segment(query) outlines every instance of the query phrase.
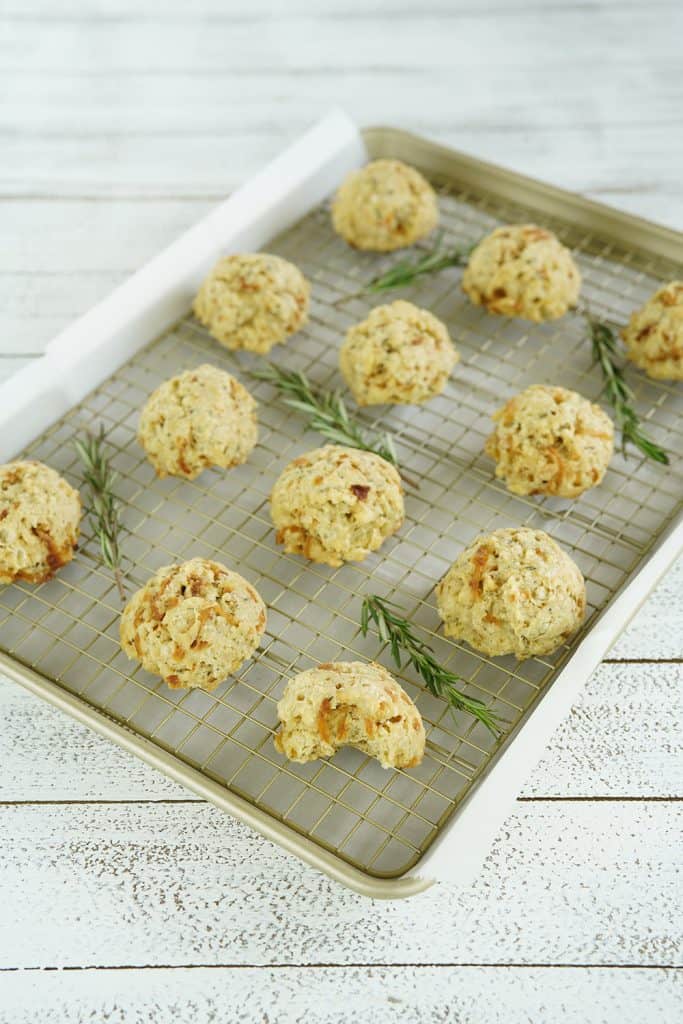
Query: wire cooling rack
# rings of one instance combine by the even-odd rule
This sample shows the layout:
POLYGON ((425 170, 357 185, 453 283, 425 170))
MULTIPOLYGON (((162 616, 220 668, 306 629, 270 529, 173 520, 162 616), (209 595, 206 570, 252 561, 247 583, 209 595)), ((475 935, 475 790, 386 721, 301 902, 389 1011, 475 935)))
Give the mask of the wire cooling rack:
MULTIPOLYGON (((396 673, 421 710, 428 736, 423 765, 409 771, 387 771, 356 750, 344 749, 329 761, 290 765, 273 747, 277 703, 290 676, 324 661, 376 658, 392 667, 378 640, 359 636, 361 595, 375 591, 396 601, 434 647, 440 660, 461 675, 466 692, 483 700, 506 721, 509 734, 550 684, 572 649, 678 512, 682 491, 680 458, 667 468, 649 463, 636 452, 617 453, 601 486, 575 501, 516 497, 506 492, 482 451, 494 410, 529 383, 560 383, 598 401, 602 387, 582 318, 574 314, 544 326, 490 316, 467 301, 459 287, 459 270, 449 270, 385 298, 360 298, 354 293, 396 258, 353 252, 332 233, 325 203, 268 247, 298 264, 314 286, 309 326, 272 354, 274 362, 306 372, 320 386, 341 386, 336 360, 344 331, 376 304, 403 296, 429 308, 445 321, 462 357, 444 394, 421 408, 379 408, 361 415, 367 427, 393 431, 401 464, 420 487, 406 491, 406 521, 400 533, 364 562, 332 569, 284 554, 276 545, 268 508, 269 491, 287 461, 323 442, 281 405, 271 386, 248 378, 259 358, 227 353, 189 316, 149 345, 28 447, 25 456, 48 462, 77 486, 82 482, 72 443, 79 430, 105 424, 123 504, 125 568, 131 592, 162 565, 199 555, 217 559, 246 575, 269 605, 267 632, 258 655, 214 692, 174 691, 127 660, 117 642, 120 607, 111 575, 101 565, 86 521, 78 557, 51 581, 35 588, 21 583, 0 590, 0 645, 5 652, 369 875, 394 878, 417 863, 503 744, 464 714, 453 715, 409 674, 396 673), (464 546, 478 533, 513 524, 543 528, 575 558, 587 580, 588 612, 581 634, 553 655, 518 663, 512 658, 489 659, 441 637, 432 589, 464 546), (138 412, 150 392, 167 377, 206 360, 237 374, 259 400, 260 441, 248 464, 228 472, 207 471, 196 481, 158 480, 135 440, 138 412)), ((546 216, 542 218, 573 250, 584 277, 583 297, 595 312, 619 323, 663 281, 682 275, 678 267, 605 241, 546 216)), ((541 219, 533 211, 484 193, 465 192, 438 181, 445 244, 471 243, 499 224, 541 219)), ((682 447, 683 421, 673 386, 629 372, 637 405, 652 437, 675 455, 682 447)))

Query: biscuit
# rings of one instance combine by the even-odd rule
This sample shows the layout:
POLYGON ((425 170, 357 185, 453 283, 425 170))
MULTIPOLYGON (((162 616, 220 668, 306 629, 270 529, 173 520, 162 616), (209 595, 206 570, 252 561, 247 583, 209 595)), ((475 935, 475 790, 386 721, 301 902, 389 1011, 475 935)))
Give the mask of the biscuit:
POLYGON ((227 256, 219 260, 202 285, 194 301, 193 312, 216 340, 232 351, 240 349, 262 354, 268 353, 274 345, 284 342, 289 336, 299 330, 307 321, 310 295, 310 286, 298 268, 291 263, 275 255, 258 253, 227 256))
POLYGON ((347 561, 361 561, 401 527, 404 516, 403 494, 399 474, 393 465, 374 453, 335 445, 328 445, 299 456, 287 465, 276 482, 271 495, 271 515, 277 531, 277 542, 283 544, 286 552, 303 555, 312 561, 338 566, 347 561))
POLYGON ((322 664, 290 679, 277 709, 281 726, 274 738, 275 747, 289 759, 301 763, 333 755, 341 746, 350 745, 377 759, 384 768, 408 768, 418 766, 423 758, 425 746, 425 732, 421 716, 414 703, 388 671, 378 664, 355 661, 322 664))
POLYGON ((391 251, 408 246, 426 235, 437 225, 438 209, 435 192, 427 181, 416 169, 397 160, 380 159, 350 173, 339 188, 332 205, 332 219, 334 230, 350 244, 358 249, 376 251, 391 251))
POLYGON ((209 364, 203 364, 195 369, 186 371, 162 383, 152 394, 142 410, 138 430, 138 440, 160 477, 171 475, 194 479, 208 466, 230 468, 246 462, 256 443, 258 432, 255 401, 249 392, 231 375, 209 364))
POLYGON ((418 404, 441 393, 459 356, 443 323, 430 313, 406 301, 398 301, 374 308, 365 320, 349 329, 339 355, 340 369, 357 403, 361 406, 379 404, 418 404))
POLYGON ((611 419, 600 407, 591 403, 576 392, 559 387, 533 385, 510 400, 492 416, 497 426, 486 442, 485 452, 496 461, 496 476, 503 479, 510 493, 522 495, 540 494, 574 498, 602 481, 613 452, 614 429, 611 419))
POLYGON ((462 279, 462 288, 475 305, 482 305, 491 313, 522 318, 537 322, 556 319, 564 315, 578 300, 581 281, 580 273, 569 250, 563 246, 551 231, 528 224, 500 227, 484 238, 472 251, 462 279))
POLYGON ((436 589, 438 609, 447 635, 466 642, 477 651, 490 656, 513 654, 522 659, 553 652, 575 633, 583 621, 586 603, 585 586, 582 574, 571 558, 543 531, 524 528, 505 528, 478 537, 462 552, 436 589))
POLYGON ((652 379, 667 380, 683 380, 683 281, 673 281, 662 287, 638 310, 631 314, 629 323, 622 333, 629 359, 652 379))
POLYGON ((266 608, 258 592, 239 574, 229 570, 219 563, 200 558, 195 558, 181 564, 163 567, 131 598, 123 612, 120 625, 121 646, 128 657, 139 662, 147 672, 161 676, 171 688, 200 688, 210 691, 251 657, 258 646, 266 624, 266 608))
POLYGON ((15 461, 0 466, 0 585, 20 579, 33 584, 46 581, 61 567, 72 560, 77 543, 82 510, 79 492, 69 485, 55 470, 37 461, 15 461))

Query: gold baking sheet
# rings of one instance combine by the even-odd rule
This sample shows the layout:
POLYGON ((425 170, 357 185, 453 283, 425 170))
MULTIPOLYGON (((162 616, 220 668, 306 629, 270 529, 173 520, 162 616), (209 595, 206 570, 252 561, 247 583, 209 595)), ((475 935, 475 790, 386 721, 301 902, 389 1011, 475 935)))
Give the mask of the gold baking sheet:
MULTIPOLYGON (((80 430, 104 424, 118 474, 123 509, 125 568, 132 591, 162 565, 194 556, 213 557, 246 575, 269 605, 268 629, 258 656, 213 693, 174 691, 127 660, 118 645, 119 601, 109 573, 100 564, 86 521, 79 555, 53 581, 37 587, 19 584, 0 589, 0 650, 170 755, 181 769, 192 768, 296 834, 305 836, 320 848, 371 878, 395 878, 417 864, 495 757, 500 744, 466 715, 454 716, 421 686, 413 672, 396 673, 424 715, 428 751, 420 768, 387 772, 359 752, 346 748, 333 759, 302 766, 288 763, 272 746, 277 702, 290 675, 324 661, 375 657, 391 668, 390 659, 375 637, 360 638, 358 624, 362 595, 373 591, 397 601, 433 646, 441 661, 462 675, 464 688, 506 718, 508 735, 542 695, 585 632, 681 511, 681 401, 675 385, 650 381, 633 369, 627 373, 649 433, 674 455, 670 468, 648 463, 635 451, 616 455, 602 485, 576 501, 514 497, 496 480, 483 448, 493 410, 528 383, 560 383, 599 401, 602 385, 582 318, 574 314, 544 326, 490 316, 469 303, 459 288, 460 270, 449 270, 387 297, 343 299, 400 257, 355 253, 331 232, 327 202, 267 246, 298 264, 314 286, 309 326, 271 356, 279 365, 304 370, 317 386, 340 387, 336 355, 345 330, 376 304, 403 296, 423 305, 445 321, 462 356, 444 395, 419 408, 376 408, 361 415, 368 428, 393 432, 402 467, 420 486, 406 491, 406 522, 400 533, 364 562, 331 570, 285 554, 276 546, 268 509, 268 492, 289 459, 324 442, 282 405, 270 385, 249 380, 259 357, 228 354, 189 316, 147 346, 27 448, 25 455, 47 462, 77 486, 82 482, 71 441, 80 430), (512 658, 489 659, 441 637, 432 588, 475 534, 508 525, 525 525, 547 530, 577 561, 587 580, 589 611, 580 635, 552 656, 518 663, 512 658), (138 411, 149 393, 166 377, 207 360, 236 374, 259 401, 260 441, 248 464, 229 472, 207 471, 195 482, 156 479, 135 440, 138 411)), ((682 273, 668 258, 550 214, 546 202, 502 198, 495 180, 476 188, 468 165, 459 184, 457 155, 451 155, 448 173, 431 173, 439 191, 444 244, 471 243, 500 223, 534 220, 551 227, 574 252, 584 278, 583 297, 596 312, 620 323, 661 283, 682 273)), ((430 145, 408 153, 403 135, 375 134, 376 147, 432 169, 441 161, 420 159, 430 145)))

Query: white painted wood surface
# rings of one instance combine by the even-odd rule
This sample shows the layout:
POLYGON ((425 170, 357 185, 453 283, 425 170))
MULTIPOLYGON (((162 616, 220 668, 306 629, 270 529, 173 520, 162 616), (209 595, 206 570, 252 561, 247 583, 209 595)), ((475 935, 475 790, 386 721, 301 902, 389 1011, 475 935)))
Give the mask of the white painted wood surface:
MULTIPOLYGON (((680 884, 675 868, 682 793, 680 703, 683 560, 659 587, 586 687, 583 699, 556 735, 491 852, 478 885, 462 892, 440 888, 404 904, 375 904, 341 889, 6 681, 0 681, 0 1021, 352 1021, 566 1022, 674 1020, 683 1010, 675 969, 680 962, 680 884)), ((0 238, 1 377, 42 351, 49 338, 188 226, 333 103, 341 103, 363 123, 394 123, 676 227, 683 227, 682 8, 673 0, 657 2, 534 0, 507 2, 384 0, 269 0, 141 3, 135 0, 4 0, 0 44, 0 238)))
POLYGON ((443 883, 410 900, 376 902, 358 897, 247 830, 214 807, 200 803, 17 805, 4 808, 1 837, 4 897, 1 930, 8 956, 15 967, 119 966, 219 964, 244 965, 354 963, 405 964, 440 964, 499 963, 669 966, 676 961, 675 931, 679 920, 676 840, 683 822, 683 806, 660 801, 534 801, 519 803, 494 845, 476 886, 463 891, 443 883), (30 857, 11 855, 16 848, 30 851, 30 857))
POLYGON ((392 1024, 456 1021, 460 1024, 524 1024, 573 1020, 607 1022, 614 1020, 615 1006, 628 1007, 627 1021, 667 1021, 677 1003, 676 979, 670 971, 629 968, 572 968, 551 971, 541 968, 496 967, 494 976, 489 967, 393 967, 345 966, 328 968, 230 968, 91 970, 40 975, 31 972, 28 984, 20 974, 9 975, 5 982, 5 1002, 13 1024, 82 1020, 105 1021, 115 1024, 168 1024, 169 1020, 231 1022, 253 1021, 313 1024, 357 1024, 361 1021, 391 1020, 392 1024))

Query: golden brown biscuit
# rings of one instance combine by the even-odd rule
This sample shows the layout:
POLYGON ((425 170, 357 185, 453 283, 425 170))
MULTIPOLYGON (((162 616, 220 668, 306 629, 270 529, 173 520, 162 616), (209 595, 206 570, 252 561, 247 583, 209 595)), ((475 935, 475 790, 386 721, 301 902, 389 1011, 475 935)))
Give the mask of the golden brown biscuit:
POLYGON ((363 322, 351 327, 341 348, 339 358, 341 372, 359 405, 420 403, 443 392, 450 374, 459 357, 444 324, 430 313, 405 301, 398 301, 374 308, 363 322))
POLYGON ((651 378, 665 380, 683 380, 683 281, 672 281, 658 290, 642 307, 631 315, 628 326, 621 332, 626 345, 628 358, 651 378))
POLYGON ((465 641, 476 650, 490 656, 513 654, 520 659, 551 653, 576 632, 584 618, 586 601, 584 580, 576 564, 545 532, 526 528, 505 528, 478 537, 462 552, 436 589, 438 607, 446 635, 465 641))
POLYGON ((193 310, 197 318, 221 344, 231 350, 242 349, 262 354, 268 353, 275 344, 282 343, 307 322, 310 294, 310 286, 298 268, 280 257, 270 254, 258 253, 227 256, 219 260, 200 288, 193 305, 193 310))
POLYGON ((463 276, 462 287, 473 303, 483 306, 491 313, 522 318, 537 322, 556 319, 564 315, 578 300, 581 281, 580 273, 568 249, 563 246, 552 232, 533 224, 500 227, 484 238, 472 251, 463 276))
POLYGON ((181 564, 163 567, 131 598, 123 612, 120 625, 121 646, 128 657, 141 663, 146 671, 161 676, 171 688, 201 688, 210 691, 251 657, 258 646, 266 624, 266 608, 258 592, 240 575, 213 561, 195 558, 181 564))
POLYGON ((600 407, 591 403, 577 393, 560 387, 533 385, 513 398, 494 414, 496 428, 486 442, 486 453, 496 461, 496 476, 504 480, 509 491, 519 495, 542 494, 573 498, 601 482, 613 453, 614 428, 611 419, 600 407))
POLYGON ((138 430, 138 440, 160 477, 171 475, 194 479, 208 466, 230 468, 246 462, 257 440, 256 402, 246 388, 229 374, 209 364, 203 364, 195 369, 186 371, 161 384, 152 394, 142 410, 138 430))
POLYGON ((397 160, 379 159, 348 175, 337 192, 332 207, 333 228, 351 245, 359 249, 375 251, 392 251, 412 244, 429 233, 438 222, 438 207, 435 193, 429 183, 416 169, 397 160))
POLYGON ((82 512, 79 492, 69 485, 55 470, 37 461, 16 461, 0 466, 0 585, 20 579, 34 584, 46 581, 61 567, 72 560, 77 543, 82 512))
POLYGON ((388 671, 378 664, 355 661, 322 664, 316 668, 301 673, 289 680, 284 694, 278 705, 278 715, 281 726, 274 738, 275 747, 289 759, 301 763, 333 755, 342 745, 352 746, 379 760, 383 767, 406 768, 417 766, 422 761, 425 747, 425 731, 420 714, 413 702, 388 671))
POLYGON ((296 458, 284 468, 271 493, 271 515, 277 531, 277 540, 290 553, 301 554, 313 561, 338 566, 347 561, 361 561, 401 527, 404 516, 403 494, 399 474, 391 464, 374 453, 329 444, 296 458))

